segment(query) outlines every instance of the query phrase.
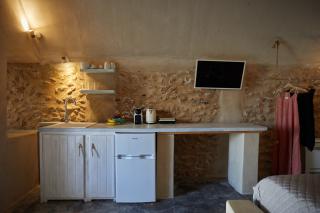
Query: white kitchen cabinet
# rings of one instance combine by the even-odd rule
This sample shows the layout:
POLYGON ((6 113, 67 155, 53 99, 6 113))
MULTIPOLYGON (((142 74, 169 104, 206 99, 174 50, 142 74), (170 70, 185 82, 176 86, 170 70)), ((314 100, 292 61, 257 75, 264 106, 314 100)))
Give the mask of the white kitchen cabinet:
POLYGON ((87 135, 86 138, 86 200, 97 199, 110 199, 114 198, 115 193, 114 171, 114 134, 108 135, 87 135))
POLYGON ((58 132, 52 133, 40 133, 40 180, 41 202, 45 202, 49 200, 78 199, 88 200, 97 199, 113 199, 115 195, 114 170, 114 133, 107 133, 102 135, 83 132, 80 133, 58 132))
POLYGON ((40 135, 41 139, 40 144, 40 155, 41 189, 41 201, 44 202, 50 199, 82 199, 84 196, 84 136, 80 135, 58 134, 44 134, 40 135))

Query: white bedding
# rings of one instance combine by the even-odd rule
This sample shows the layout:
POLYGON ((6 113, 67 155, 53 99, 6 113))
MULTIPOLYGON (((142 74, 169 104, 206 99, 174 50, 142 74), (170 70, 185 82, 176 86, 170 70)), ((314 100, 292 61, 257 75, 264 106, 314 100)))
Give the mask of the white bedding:
POLYGON ((254 193, 253 197, 254 201, 260 208, 266 212, 275 213, 293 213, 316 212, 320 212, 320 175, 316 174, 310 175, 302 174, 304 175, 284 175, 274 176, 268 177, 260 181, 254 188, 254 193))

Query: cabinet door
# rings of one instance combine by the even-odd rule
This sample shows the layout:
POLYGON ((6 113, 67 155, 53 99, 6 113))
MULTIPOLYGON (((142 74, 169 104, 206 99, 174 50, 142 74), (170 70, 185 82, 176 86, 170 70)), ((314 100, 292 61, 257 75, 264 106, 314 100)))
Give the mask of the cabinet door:
POLYGON ((72 135, 61 135, 47 134, 42 136, 42 147, 41 178, 42 176, 41 185, 41 198, 44 202, 49 199, 82 199, 84 196, 84 136, 72 135))
POLYGON ((114 150, 114 135, 92 135, 86 137, 86 154, 87 158, 86 183, 86 199, 107 199, 114 198, 114 150))

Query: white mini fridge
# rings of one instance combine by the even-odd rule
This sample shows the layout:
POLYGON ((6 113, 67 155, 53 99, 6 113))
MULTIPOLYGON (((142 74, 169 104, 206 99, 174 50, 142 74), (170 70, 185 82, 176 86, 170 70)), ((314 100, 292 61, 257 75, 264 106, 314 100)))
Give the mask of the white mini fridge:
POLYGON ((117 133, 115 137, 115 154, 116 192, 115 201, 119 203, 156 202, 156 144, 155 133, 117 133))

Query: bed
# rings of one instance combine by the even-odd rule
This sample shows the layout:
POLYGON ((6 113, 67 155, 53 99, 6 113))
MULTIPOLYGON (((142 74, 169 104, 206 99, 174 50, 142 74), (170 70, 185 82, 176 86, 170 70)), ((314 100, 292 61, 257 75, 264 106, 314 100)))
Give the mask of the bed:
POLYGON ((320 174, 303 174, 301 175, 284 175, 274 176, 268 177, 260 181, 254 188, 254 192, 253 197, 254 203, 264 211, 272 213, 291 213, 316 212, 320 212, 320 174))

